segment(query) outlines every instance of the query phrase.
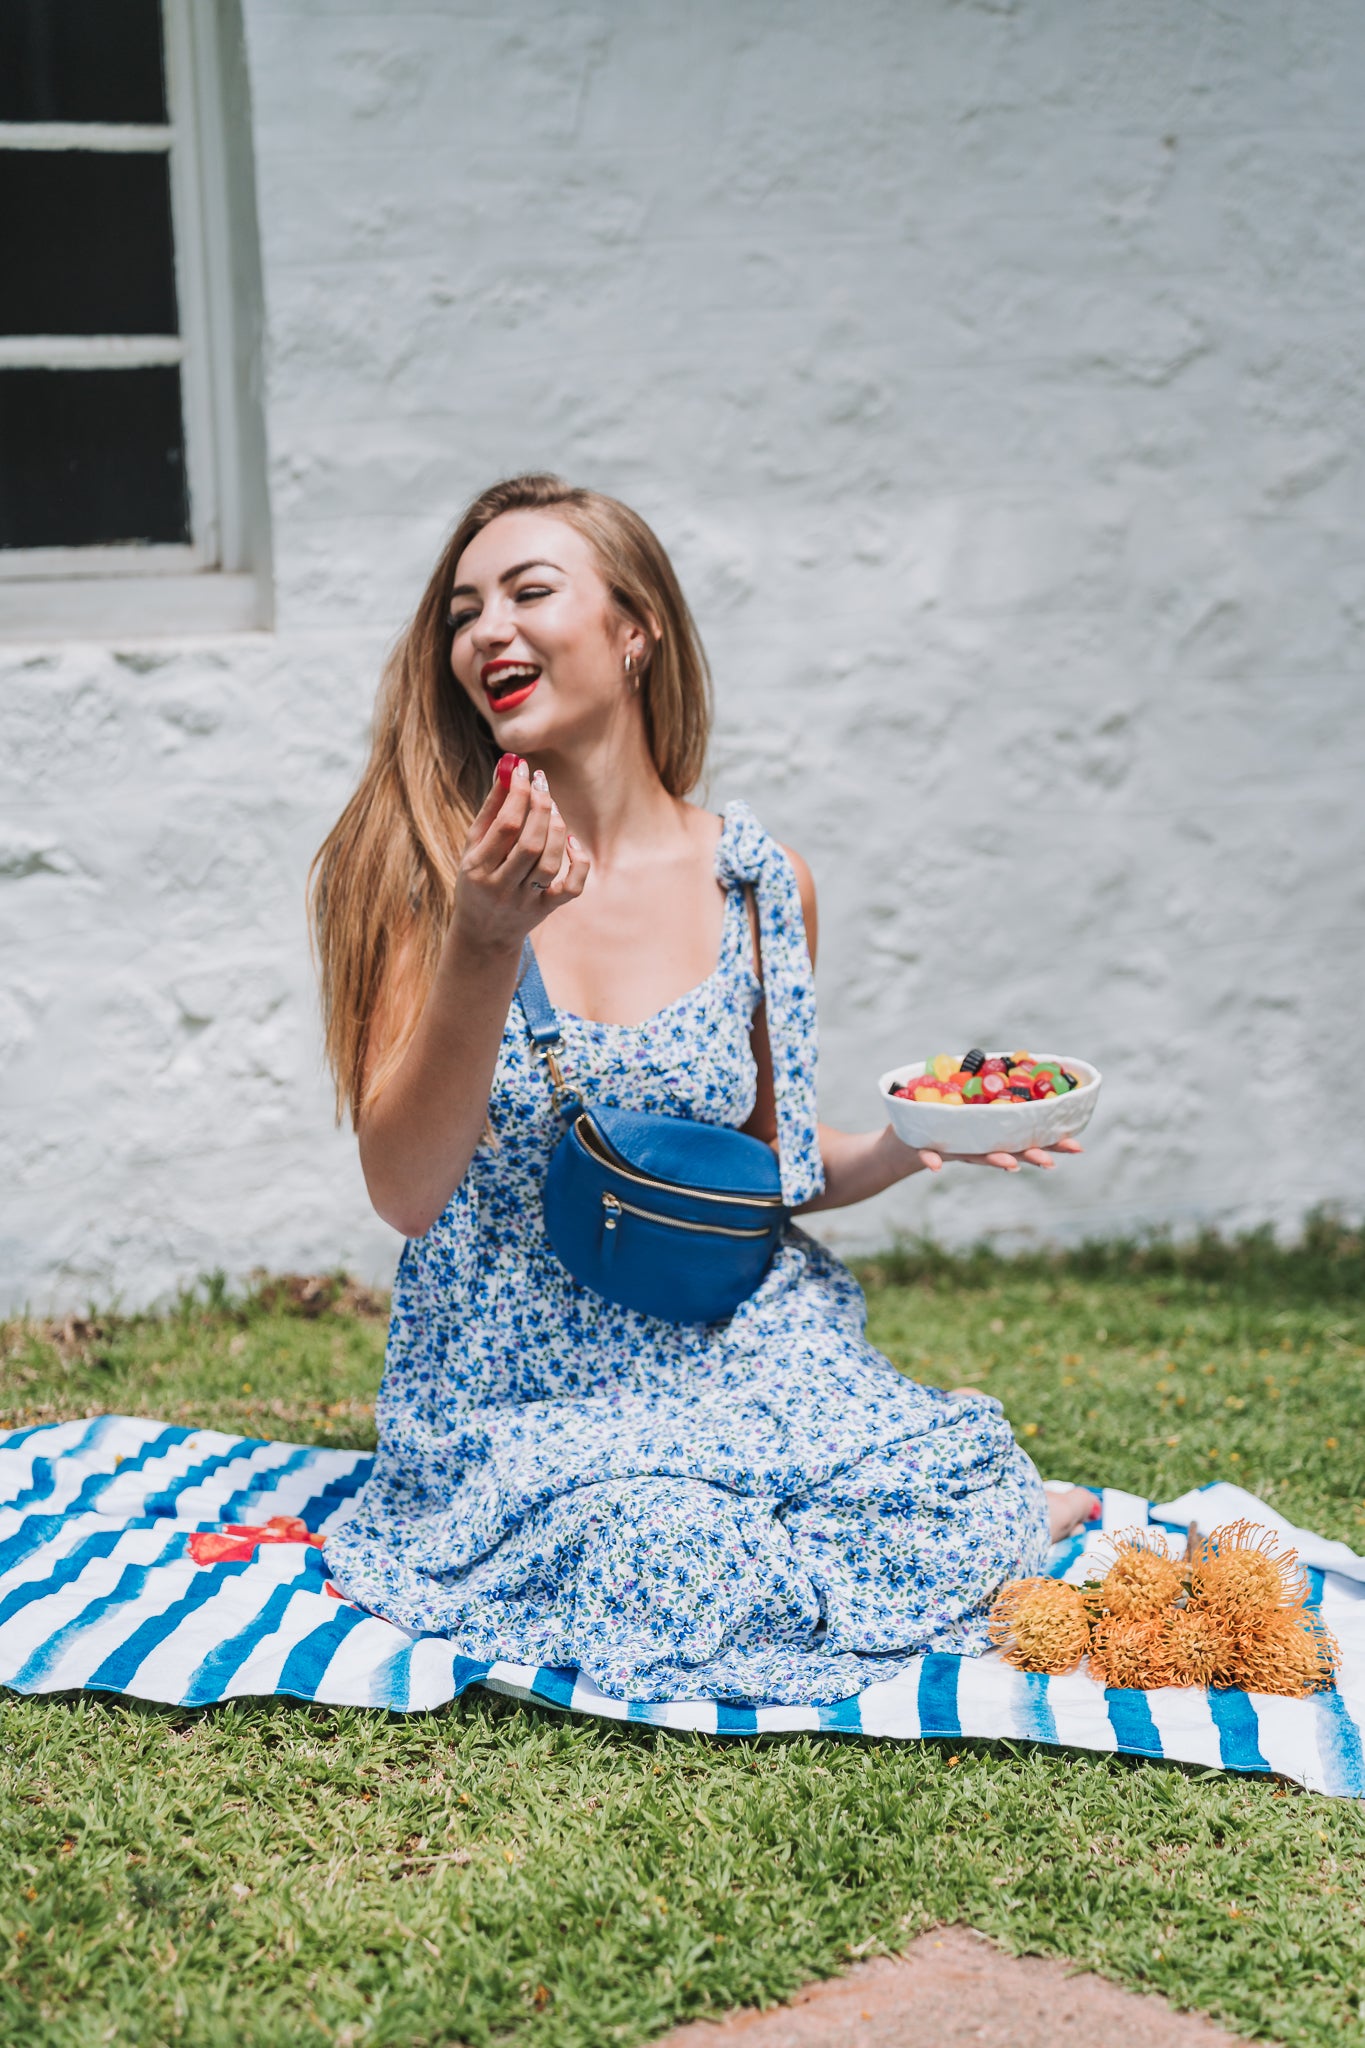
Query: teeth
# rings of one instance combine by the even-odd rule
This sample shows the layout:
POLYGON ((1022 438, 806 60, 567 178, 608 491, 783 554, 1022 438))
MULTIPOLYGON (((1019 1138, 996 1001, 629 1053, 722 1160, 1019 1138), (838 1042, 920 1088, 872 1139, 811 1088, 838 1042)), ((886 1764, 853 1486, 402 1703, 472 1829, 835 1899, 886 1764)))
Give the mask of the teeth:
POLYGON ((540 673, 536 667, 528 665, 519 667, 510 667, 501 669, 489 679, 488 687, 493 690, 503 689, 515 682, 536 677, 540 673))

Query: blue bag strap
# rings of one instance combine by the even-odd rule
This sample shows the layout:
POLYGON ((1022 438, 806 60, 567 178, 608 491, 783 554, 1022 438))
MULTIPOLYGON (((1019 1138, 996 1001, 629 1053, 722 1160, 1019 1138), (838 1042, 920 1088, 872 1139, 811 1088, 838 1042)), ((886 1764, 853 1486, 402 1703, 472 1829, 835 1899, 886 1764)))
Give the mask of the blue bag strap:
POLYGON ((549 1000, 530 940, 523 941, 519 979, 516 993, 534 1046, 544 1061, 550 1081, 555 1109, 560 1112, 572 1112, 580 1102, 576 1089, 566 1081, 559 1063, 561 1036, 557 1015, 549 1000))
POLYGON ((557 1046, 561 1035, 556 1013, 549 1000, 530 939, 526 938, 523 943, 517 994, 533 1043, 540 1049, 557 1046))

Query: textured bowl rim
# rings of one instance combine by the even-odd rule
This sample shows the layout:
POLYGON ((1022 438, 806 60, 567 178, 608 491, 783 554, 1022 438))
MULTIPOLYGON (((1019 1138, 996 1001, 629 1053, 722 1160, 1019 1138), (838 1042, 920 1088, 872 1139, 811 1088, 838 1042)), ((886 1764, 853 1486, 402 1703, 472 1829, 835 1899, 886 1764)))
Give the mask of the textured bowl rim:
MULTIPOLYGON (((1091 1078, 1064 1096, 1032 1099, 1028 1102, 1015 1100, 987 1104, 971 1103, 950 1104, 942 1101, 914 1106, 965 1114, 969 1111, 977 1118, 984 1110, 988 1112, 998 1110, 1017 1111, 1039 1106, 1042 1101, 1070 1102, 1100 1088, 1103 1074, 1091 1062, 1071 1056, 1045 1054, 1035 1055, 1038 1060, 1065 1066, 1073 1070, 1083 1068, 1091 1078)), ((886 1102, 906 1100, 892 1096, 892 1085, 923 1073, 929 1064, 925 1061, 905 1062, 880 1076, 879 1091, 886 1102)))

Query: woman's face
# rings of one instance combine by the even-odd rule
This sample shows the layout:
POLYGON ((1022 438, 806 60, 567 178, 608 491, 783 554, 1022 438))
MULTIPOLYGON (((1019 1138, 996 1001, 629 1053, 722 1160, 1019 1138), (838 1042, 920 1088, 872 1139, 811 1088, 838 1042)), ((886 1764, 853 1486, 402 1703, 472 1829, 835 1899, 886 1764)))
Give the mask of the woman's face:
POLYGON ((526 755, 558 750, 609 726, 634 698, 623 664, 628 653, 638 662, 643 649, 643 634, 615 612, 590 544, 572 527, 549 512, 526 510, 501 514, 474 538, 457 562, 448 612, 453 630, 451 660, 453 675, 486 720, 500 749, 526 755))

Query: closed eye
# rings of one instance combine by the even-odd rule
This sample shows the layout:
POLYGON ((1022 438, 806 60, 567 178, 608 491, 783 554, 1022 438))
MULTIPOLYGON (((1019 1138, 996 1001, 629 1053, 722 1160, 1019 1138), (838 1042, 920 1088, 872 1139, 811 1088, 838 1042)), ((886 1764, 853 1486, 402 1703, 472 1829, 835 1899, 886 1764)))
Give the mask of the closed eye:
MULTIPOLYGON (((451 609, 447 617, 447 624, 452 633, 457 634, 478 616, 477 609, 471 608, 451 609)), ((536 600, 553 594, 549 586, 525 586, 516 592, 517 601, 536 600)))

